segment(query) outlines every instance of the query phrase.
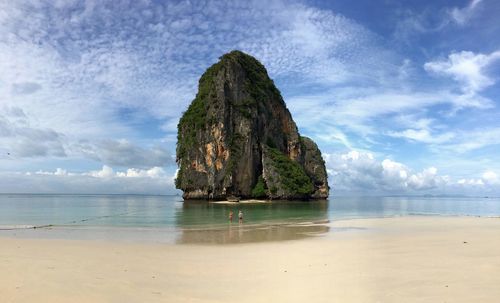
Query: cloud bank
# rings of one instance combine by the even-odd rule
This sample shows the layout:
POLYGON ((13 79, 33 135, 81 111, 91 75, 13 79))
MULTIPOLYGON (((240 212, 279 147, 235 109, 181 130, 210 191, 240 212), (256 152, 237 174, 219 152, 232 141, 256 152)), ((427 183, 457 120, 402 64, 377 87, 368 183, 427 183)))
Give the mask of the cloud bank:
POLYGON ((146 170, 130 168, 124 171, 116 171, 108 166, 103 166, 101 170, 91 171, 80 173, 72 173, 60 168, 53 171, 41 171, 22 173, 0 173, 0 177, 3 181, 0 185, 0 192, 5 193, 26 193, 27 188, 34 193, 65 193, 88 194, 178 194, 173 185, 174 176, 167 174, 161 167, 155 167, 146 170))
POLYGON ((382 195, 391 194, 395 195, 454 194, 477 195, 496 194, 500 188, 500 179, 497 173, 490 170, 483 173, 481 177, 469 179, 455 179, 448 175, 440 175, 436 167, 429 167, 417 172, 403 164, 389 159, 378 160, 373 154, 367 152, 351 151, 344 154, 330 154, 324 155, 327 165, 328 172, 331 178, 332 195, 382 195))

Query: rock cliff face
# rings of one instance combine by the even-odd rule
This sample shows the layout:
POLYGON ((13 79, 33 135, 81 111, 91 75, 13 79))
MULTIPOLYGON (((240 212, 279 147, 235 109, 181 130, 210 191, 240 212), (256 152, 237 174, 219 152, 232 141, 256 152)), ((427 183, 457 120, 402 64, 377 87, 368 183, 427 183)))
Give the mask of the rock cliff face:
POLYGON ((176 187, 182 190, 184 199, 210 199, 219 200, 234 196, 242 198, 300 199, 320 199, 328 197, 329 190, 325 165, 317 145, 310 139, 299 135, 297 127, 280 94, 263 65, 254 58, 239 51, 233 51, 221 57, 219 62, 208 68, 199 81, 199 87, 197 95, 181 118, 178 127, 177 160, 179 168, 176 180, 176 187))

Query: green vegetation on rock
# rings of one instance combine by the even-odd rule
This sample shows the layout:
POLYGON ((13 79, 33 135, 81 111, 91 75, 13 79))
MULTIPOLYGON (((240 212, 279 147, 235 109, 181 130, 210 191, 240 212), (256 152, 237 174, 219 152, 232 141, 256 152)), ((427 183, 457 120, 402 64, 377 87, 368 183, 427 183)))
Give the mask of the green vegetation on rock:
POLYGON ((272 165, 276 170, 280 178, 281 183, 285 189, 289 192, 294 195, 310 195, 313 191, 313 185, 310 178, 305 172, 302 166, 288 158, 287 156, 277 149, 269 147, 269 155, 272 161, 272 165))
POLYGON ((177 149, 177 154, 178 158, 182 158, 186 154, 187 150, 195 144, 196 140, 196 135, 202 130, 206 129, 207 125, 215 122, 214 117, 208 117, 208 108, 211 99, 215 99, 215 77, 223 65, 219 62, 219 63, 212 65, 202 76, 199 81, 198 92, 195 98, 187 109, 183 114, 178 124, 177 149))
POLYGON ((269 77, 265 68, 257 59, 240 51, 235 50, 221 57, 221 61, 227 60, 231 60, 238 63, 245 71, 247 75, 246 85, 246 89, 253 99, 257 101, 264 101, 272 97, 277 97, 281 98, 281 94, 274 84, 273 80, 269 77))
POLYGON ((300 136, 300 142, 302 150, 306 151, 304 150, 312 149, 312 147, 315 147, 313 152, 310 153, 310 156, 313 161, 317 163, 325 164, 324 160, 322 157, 320 150, 318 149, 316 144, 309 138, 304 136, 300 136))
POLYGON ((262 198, 267 196, 267 186, 262 176, 263 175, 259 176, 258 181, 252 191, 252 196, 255 198, 262 198))
MULTIPOLYGON (((208 108, 211 100, 216 99, 215 78, 218 72, 221 68, 223 64, 219 63, 212 65, 203 75, 199 80, 198 91, 197 95, 188 108, 183 114, 178 124, 177 147, 177 158, 179 162, 180 168, 178 175, 175 181, 176 188, 182 189, 183 185, 183 181, 182 177, 186 168, 189 164, 184 162, 183 160, 188 158, 186 157, 189 150, 195 146, 198 139, 199 134, 216 121, 215 117, 210 117, 208 113, 208 108)), ((184 180, 187 182, 191 180, 184 180)))
POLYGON ((181 188, 182 180, 182 179, 180 174, 178 174, 175 179, 174 182, 175 180, 175 186, 178 190, 179 189, 181 188))

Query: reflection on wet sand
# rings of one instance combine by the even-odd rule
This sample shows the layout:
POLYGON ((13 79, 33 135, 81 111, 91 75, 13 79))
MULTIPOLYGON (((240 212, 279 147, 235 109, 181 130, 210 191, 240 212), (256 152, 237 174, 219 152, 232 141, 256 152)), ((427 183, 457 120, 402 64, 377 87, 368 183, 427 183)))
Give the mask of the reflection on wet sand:
POLYGON ((227 244, 246 243, 289 240, 295 240, 320 235, 328 232, 331 227, 318 223, 311 224, 277 225, 244 225, 233 224, 225 228, 201 229, 186 229, 182 231, 176 242, 180 244, 227 244))
POLYGON ((300 239, 328 232, 330 228, 324 224, 328 222, 328 201, 275 201, 263 203, 239 203, 231 204, 211 203, 204 201, 186 201, 176 214, 176 225, 180 231, 180 235, 176 243, 207 244, 220 244, 245 243, 300 239), (244 224, 238 224, 237 215, 240 210, 244 213, 244 224), (233 223, 229 223, 229 214, 232 210, 235 215, 236 219, 233 223))

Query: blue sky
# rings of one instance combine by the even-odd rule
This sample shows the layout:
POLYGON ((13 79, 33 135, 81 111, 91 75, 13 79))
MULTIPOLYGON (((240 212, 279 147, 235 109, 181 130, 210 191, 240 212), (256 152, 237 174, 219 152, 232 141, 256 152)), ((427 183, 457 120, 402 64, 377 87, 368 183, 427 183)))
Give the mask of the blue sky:
POLYGON ((264 64, 280 90, 302 134, 312 137, 319 145, 327 162, 331 185, 335 194, 443 194, 500 195, 500 103, 500 25, 498 18, 500 2, 491 0, 453 1, 120 1, 19 1, 0 1, 0 169, 0 192, 157 193, 174 193, 176 127, 179 117, 194 97, 199 76, 224 53, 236 49, 248 52, 264 64))

